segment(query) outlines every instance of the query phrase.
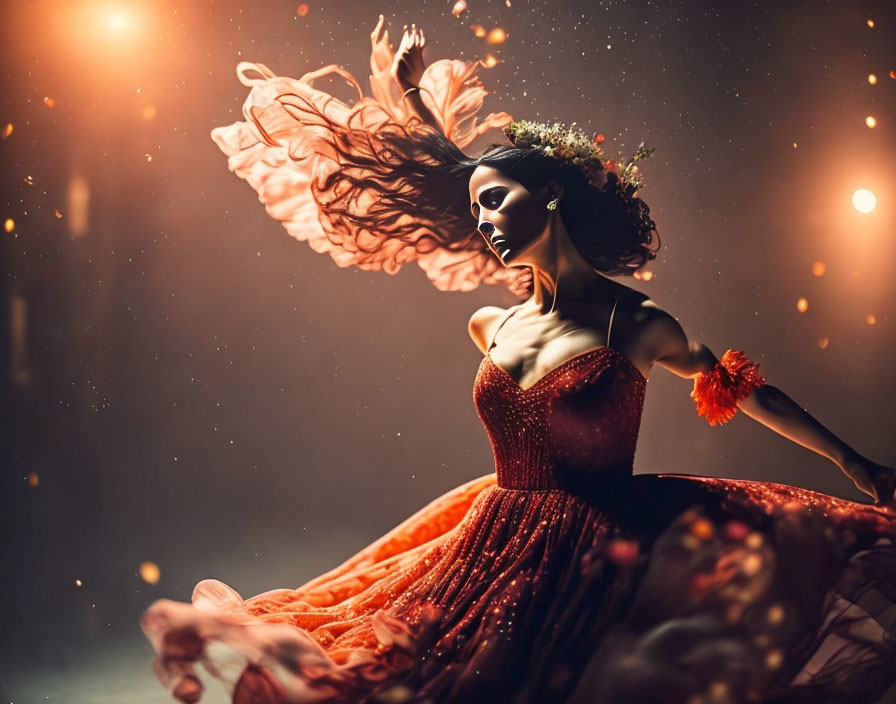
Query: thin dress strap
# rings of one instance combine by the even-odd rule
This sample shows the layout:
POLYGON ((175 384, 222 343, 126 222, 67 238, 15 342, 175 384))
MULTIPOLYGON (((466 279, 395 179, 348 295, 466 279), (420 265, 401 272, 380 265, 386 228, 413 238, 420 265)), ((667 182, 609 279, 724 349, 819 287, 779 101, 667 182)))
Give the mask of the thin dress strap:
POLYGON ((613 320, 615 313, 616 308, 620 300, 624 297, 629 293, 634 292, 631 290, 622 293, 616 300, 613 307, 609 321, 609 324, 606 337, 606 346, 609 347, 610 345, 610 336, 612 328, 613 320))

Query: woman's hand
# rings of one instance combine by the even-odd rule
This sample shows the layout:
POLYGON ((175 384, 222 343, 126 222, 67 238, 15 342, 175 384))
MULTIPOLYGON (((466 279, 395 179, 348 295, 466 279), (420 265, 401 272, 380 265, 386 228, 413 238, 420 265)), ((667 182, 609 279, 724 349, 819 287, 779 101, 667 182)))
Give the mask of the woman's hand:
POLYGON ((875 504, 896 509, 896 469, 875 463, 854 452, 842 465, 841 468, 847 476, 851 478, 858 489, 869 495, 875 500, 875 504))
POLYGON ((403 90, 413 87, 417 87, 425 69, 422 52, 426 40, 421 29, 417 29, 413 23, 409 31, 407 25, 398 50, 395 55, 391 71, 392 76, 403 90))

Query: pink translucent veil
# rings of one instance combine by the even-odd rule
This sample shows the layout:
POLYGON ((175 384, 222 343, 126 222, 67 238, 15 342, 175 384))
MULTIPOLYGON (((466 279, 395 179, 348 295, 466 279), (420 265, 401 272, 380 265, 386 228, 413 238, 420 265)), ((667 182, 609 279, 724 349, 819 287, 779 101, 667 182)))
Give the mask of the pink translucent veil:
MULTIPOLYGON (((481 284, 505 283, 517 296, 524 296, 531 282, 531 270, 505 267, 489 250, 470 219, 469 225, 448 227, 430 219, 413 217, 413 207, 397 213, 387 230, 365 228, 344 215, 346 208, 362 213, 376 201, 377 192, 364 186, 365 164, 375 164, 387 152, 379 135, 400 131, 412 134, 414 129, 429 129, 403 106, 400 89, 389 73, 394 58, 382 15, 371 36, 370 85, 373 97, 365 97, 357 79, 341 66, 329 65, 295 79, 276 75, 262 63, 240 62, 237 67, 238 79, 251 89, 242 109, 245 120, 211 130, 212 139, 228 157, 228 168, 255 188, 268 214, 282 223, 291 237, 307 242, 315 252, 327 252, 340 267, 356 266, 366 270, 384 270, 393 275, 407 262, 416 261, 439 290, 469 291, 481 284), (351 106, 312 86, 315 79, 333 73, 340 75, 358 91, 358 100, 351 106)), ((461 149, 492 128, 507 126, 514 119, 506 112, 492 113, 481 119, 477 116, 487 92, 476 73, 482 62, 441 59, 428 66, 420 80, 421 98, 437 119, 445 135, 461 149)))

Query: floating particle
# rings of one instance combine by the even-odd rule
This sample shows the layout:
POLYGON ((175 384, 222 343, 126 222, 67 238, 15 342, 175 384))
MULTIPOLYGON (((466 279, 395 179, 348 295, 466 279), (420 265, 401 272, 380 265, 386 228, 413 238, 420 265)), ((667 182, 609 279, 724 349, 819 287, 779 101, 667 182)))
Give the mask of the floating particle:
POLYGON ((783 621, 785 614, 784 608, 779 604, 772 604, 767 611, 767 620, 773 624, 778 624, 783 621))
POLYGON ((868 27, 872 28, 876 25, 875 24, 873 20, 869 18, 867 21, 867 23, 868 27))
POLYGON ((768 669, 776 669, 782 664, 784 659, 781 650, 777 648, 774 648, 767 651, 765 658, 765 664, 768 669))
POLYGON ((741 569, 743 573, 749 576, 755 576, 761 569, 763 561, 759 554, 754 553, 747 556, 741 563, 741 569))
POLYGON ((891 78, 892 79, 896 79, 896 70, 890 70, 889 75, 891 78))
POLYGON ((12 134, 14 128, 12 123, 7 123, 4 128, 2 134, 2 138, 5 139, 12 134))
POLYGON ((870 325, 872 325, 876 324, 876 317, 872 314, 868 314, 866 317, 866 322, 870 325))
POLYGON ((302 17, 306 16, 309 11, 309 7, 306 3, 298 4, 297 11, 297 16, 302 17))
POLYGON ((638 542, 634 540, 618 539, 614 539, 609 542, 606 553, 607 559, 614 562, 624 564, 632 564, 636 561, 640 551, 640 547, 638 542))
POLYGON ((55 106, 55 102, 53 98, 48 96, 43 98, 43 101, 45 105, 49 108, 53 108, 55 106))
POLYGON ((156 108, 152 105, 148 105, 142 108, 141 114, 143 119, 148 120, 153 120, 156 116, 157 112, 156 108))
POLYGON ((797 302, 797 308, 799 312, 804 313, 808 308, 808 300, 804 297, 800 297, 797 302))
POLYGON ((4 228, 6 232, 12 232, 15 226, 14 220, 11 218, 7 218, 4 222, 4 228))
POLYGON ((511 0, 505 0, 505 3, 506 7, 511 7, 511 0))
POLYGON ((82 581, 80 579, 76 579, 75 581, 75 585, 79 587, 83 586, 82 585, 82 581))
POLYGON ((39 484, 39 478, 37 472, 30 472, 27 478, 28 484, 32 487, 37 487, 39 484))
POLYGON ((152 161, 152 157, 150 154, 146 153, 145 152, 144 156, 147 162, 151 162, 152 161))
POLYGON ((452 9, 452 13, 455 17, 459 17, 463 12, 467 10, 467 4, 465 0, 457 0, 452 9))
POLYGON ((654 273, 650 270, 636 270, 633 276, 638 279, 646 281, 652 280, 654 273))
POLYGON ((875 74, 869 74, 867 79, 869 83, 873 85, 877 83, 877 78, 875 74))
POLYGON ((485 28, 481 25, 472 25, 470 26, 474 33, 478 37, 484 37, 486 34, 485 28))
POLYGON ((870 128, 874 128, 876 125, 876 119, 872 116, 867 116, 865 120, 866 125, 870 128))
POLYGON ((499 44, 504 42, 506 38, 506 32, 501 28, 493 28, 488 34, 486 41, 490 44, 499 44))
POLYGON ((745 545, 751 549, 758 549, 763 543, 764 539, 761 533, 755 531, 750 533, 747 537, 745 541, 745 545))
POLYGON ((695 520, 691 527, 691 532, 697 537, 704 540, 711 538, 714 533, 714 528, 711 522, 704 518, 695 520))
POLYGON ((824 275, 826 271, 826 265, 821 261, 817 261, 812 264, 812 272, 816 277, 820 277, 824 275))
POLYGON ((793 147, 795 150, 798 146, 798 145, 796 141, 794 141, 793 143, 793 147))
POLYGON ((825 337, 820 337, 817 341, 818 347, 821 349, 826 349, 829 345, 829 338, 825 337))
POLYGON ((497 58, 491 54, 487 54, 484 60, 485 66, 489 68, 494 67, 498 62, 497 58))
POLYGON ((139 574, 144 581, 150 584, 155 584, 159 582, 160 576, 160 570, 157 564, 151 561, 143 561, 139 567, 139 574))
POLYGON ((59 219, 61 219, 63 217, 61 212, 57 209, 55 209, 55 216, 59 219))
POLYGON ((24 181, 29 185, 34 185, 32 176, 29 175, 25 177, 24 181))

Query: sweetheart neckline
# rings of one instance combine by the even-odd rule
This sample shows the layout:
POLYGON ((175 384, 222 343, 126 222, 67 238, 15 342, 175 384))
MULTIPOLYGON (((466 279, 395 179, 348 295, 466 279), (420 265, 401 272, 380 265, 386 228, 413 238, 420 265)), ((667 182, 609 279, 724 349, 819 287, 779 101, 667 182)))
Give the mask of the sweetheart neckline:
POLYGON ((484 358, 495 368, 501 373, 521 392, 530 392, 555 373, 571 363, 598 351, 607 350, 615 354, 617 358, 627 364, 630 368, 636 372, 636 376, 642 383, 646 383, 647 379, 641 371, 631 360, 616 349, 607 345, 600 345, 577 354, 551 369, 533 384, 527 387, 523 387, 502 367, 495 362, 492 358, 489 350, 487 350, 484 358))

